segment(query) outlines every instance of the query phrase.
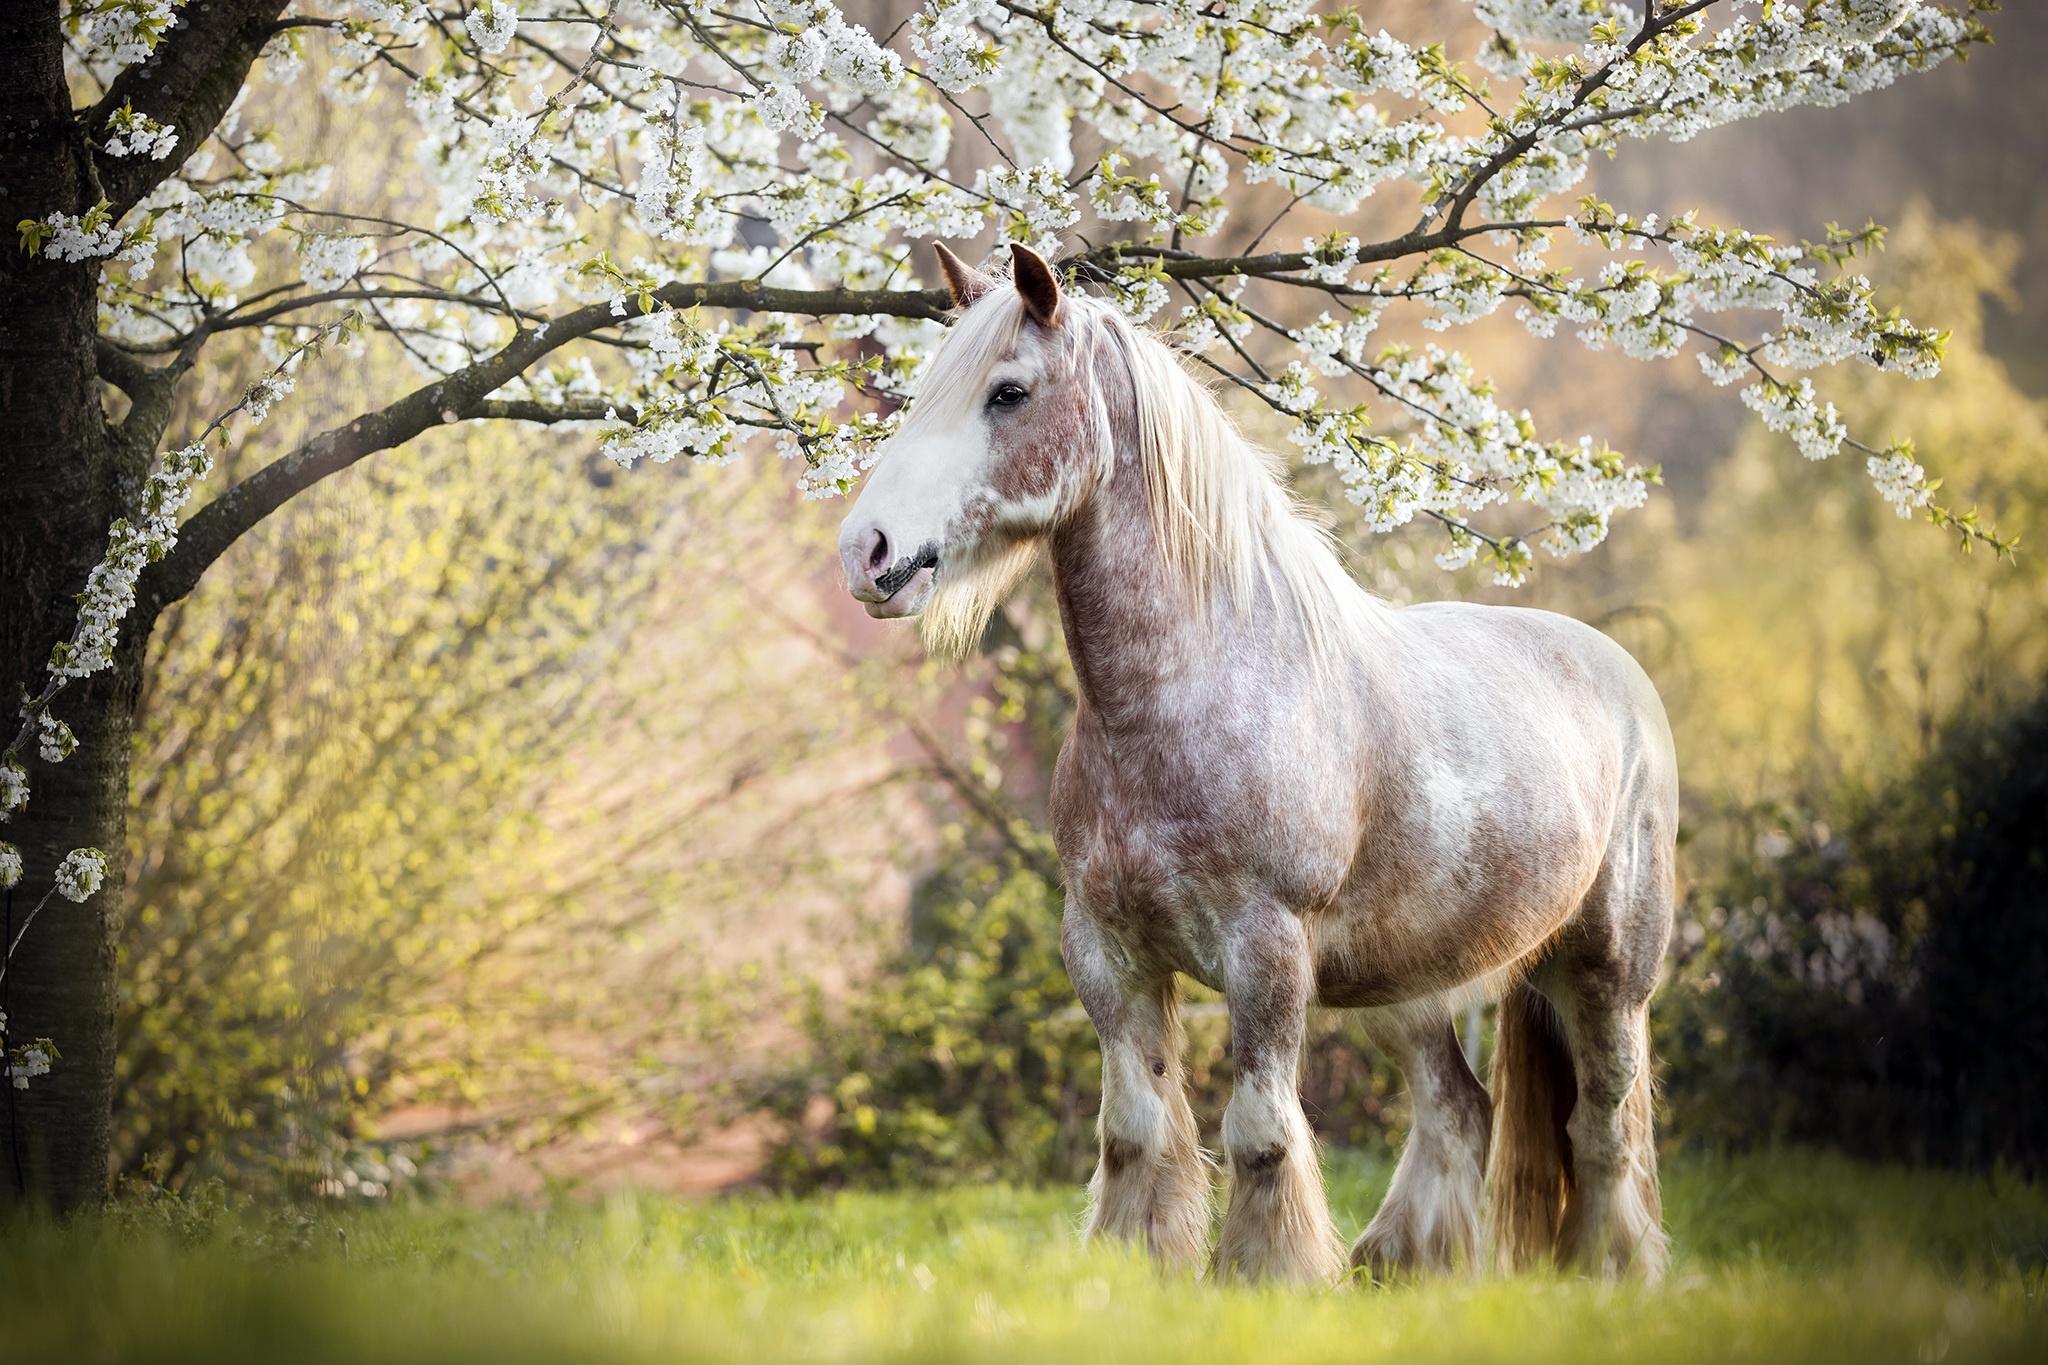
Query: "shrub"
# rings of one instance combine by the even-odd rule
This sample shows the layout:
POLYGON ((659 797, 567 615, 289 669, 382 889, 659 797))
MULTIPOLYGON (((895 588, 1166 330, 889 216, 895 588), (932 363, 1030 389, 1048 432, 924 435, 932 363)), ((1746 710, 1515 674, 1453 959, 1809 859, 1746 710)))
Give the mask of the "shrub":
POLYGON ((1820 1141, 1865 1156, 1977 1166, 2003 1161, 2039 1171, 2048 1155, 2048 1021, 2041 1008, 2048 999, 2048 695, 1996 721, 1954 722, 1930 758, 1888 789, 1834 803, 1847 817, 1841 834, 1782 807, 1753 811, 1752 851, 1696 892, 1680 927, 1676 975, 1658 1007, 1658 1040, 1676 1135, 1720 1147, 1820 1141))

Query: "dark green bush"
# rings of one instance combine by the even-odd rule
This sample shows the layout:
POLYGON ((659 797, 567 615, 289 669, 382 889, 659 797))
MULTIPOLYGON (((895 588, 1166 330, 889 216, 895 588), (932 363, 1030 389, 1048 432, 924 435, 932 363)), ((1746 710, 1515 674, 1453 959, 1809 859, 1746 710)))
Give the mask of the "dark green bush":
POLYGON ((1975 1166, 2004 1162, 2038 1172, 2048 1160, 2048 814, 2048 696, 1998 720, 1955 722, 1927 761, 1888 789, 1836 800, 1840 834, 1807 815, 1777 808, 1755 811, 1753 851, 1696 890, 1680 926, 1675 977, 1658 1006, 1657 1028, 1673 1134, 1714 1147, 1818 1142, 1870 1157, 1975 1166))

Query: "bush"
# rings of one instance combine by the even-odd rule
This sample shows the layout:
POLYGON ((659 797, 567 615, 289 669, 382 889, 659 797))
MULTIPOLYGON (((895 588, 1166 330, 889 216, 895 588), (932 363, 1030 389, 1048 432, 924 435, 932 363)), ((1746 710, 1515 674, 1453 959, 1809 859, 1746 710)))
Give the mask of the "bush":
POLYGON ((771 1105, 795 1126, 770 1166, 779 1181, 801 1189, 825 1183, 878 1186, 1000 1179, 1036 1181, 1070 1176, 1092 1152, 1091 1116, 1101 1086, 1094 1031, 1080 1009, 1059 955, 1059 890, 1015 858, 955 861, 924 884, 915 897, 911 946, 881 981, 836 1012, 814 991, 805 1007, 804 1029, 817 1050, 814 1060, 781 1079, 771 1105))
POLYGON ((1695 894, 1680 927, 1676 979, 1660 999, 1657 1024, 1674 1132, 1685 1140, 1723 1147, 1818 1141, 1864 1156, 1976 1166, 2005 1162, 2038 1172, 2048 1157, 2048 1021, 2041 1008, 2048 999, 2048 695, 1997 721, 1952 723, 1934 754, 1894 786, 1835 803, 1847 816, 1843 834, 1780 807, 1753 811, 1753 851, 1695 894))

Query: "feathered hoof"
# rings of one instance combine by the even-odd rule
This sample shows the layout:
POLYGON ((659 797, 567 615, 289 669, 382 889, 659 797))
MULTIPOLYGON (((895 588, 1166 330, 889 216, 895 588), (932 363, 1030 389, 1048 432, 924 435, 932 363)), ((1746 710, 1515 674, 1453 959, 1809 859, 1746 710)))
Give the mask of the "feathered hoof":
POLYGON ((1472 1272, 1478 1264, 1479 1237, 1476 1210, 1469 1201, 1446 1201, 1446 1205, 1431 1212, 1402 1201, 1386 1203, 1351 1248, 1349 1263, 1354 1273, 1361 1273, 1373 1283, 1388 1284, 1420 1278, 1472 1272))
POLYGON ((1278 1283, 1306 1287, 1334 1286, 1345 1270, 1343 1245, 1332 1222, 1312 1153, 1275 1153, 1233 1162, 1230 1202, 1216 1250, 1213 1273, 1217 1280, 1278 1283))
POLYGON ((1210 1168, 1198 1152, 1174 1151, 1136 1166, 1126 1165, 1114 1175, 1107 1161, 1091 1184, 1091 1207, 1084 1239, 1104 1239, 1143 1246, 1165 1269, 1197 1274, 1208 1261, 1212 1187, 1210 1168))

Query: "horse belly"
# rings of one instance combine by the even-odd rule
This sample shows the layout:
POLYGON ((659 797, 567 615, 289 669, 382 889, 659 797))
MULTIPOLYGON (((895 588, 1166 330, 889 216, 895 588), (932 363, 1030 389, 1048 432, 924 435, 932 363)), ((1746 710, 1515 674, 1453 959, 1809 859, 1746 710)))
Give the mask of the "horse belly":
POLYGON ((1509 968, 1538 950, 1564 927, 1592 887, 1605 849, 1604 835, 1592 822, 1574 823, 1535 835, 1476 848, 1458 862, 1438 859, 1428 850, 1381 850, 1378 857, 1364 856, 1330 913, 1316 925, 1318 995, 1323 1005, 1378 1008, 1450 990, 1509 968))

